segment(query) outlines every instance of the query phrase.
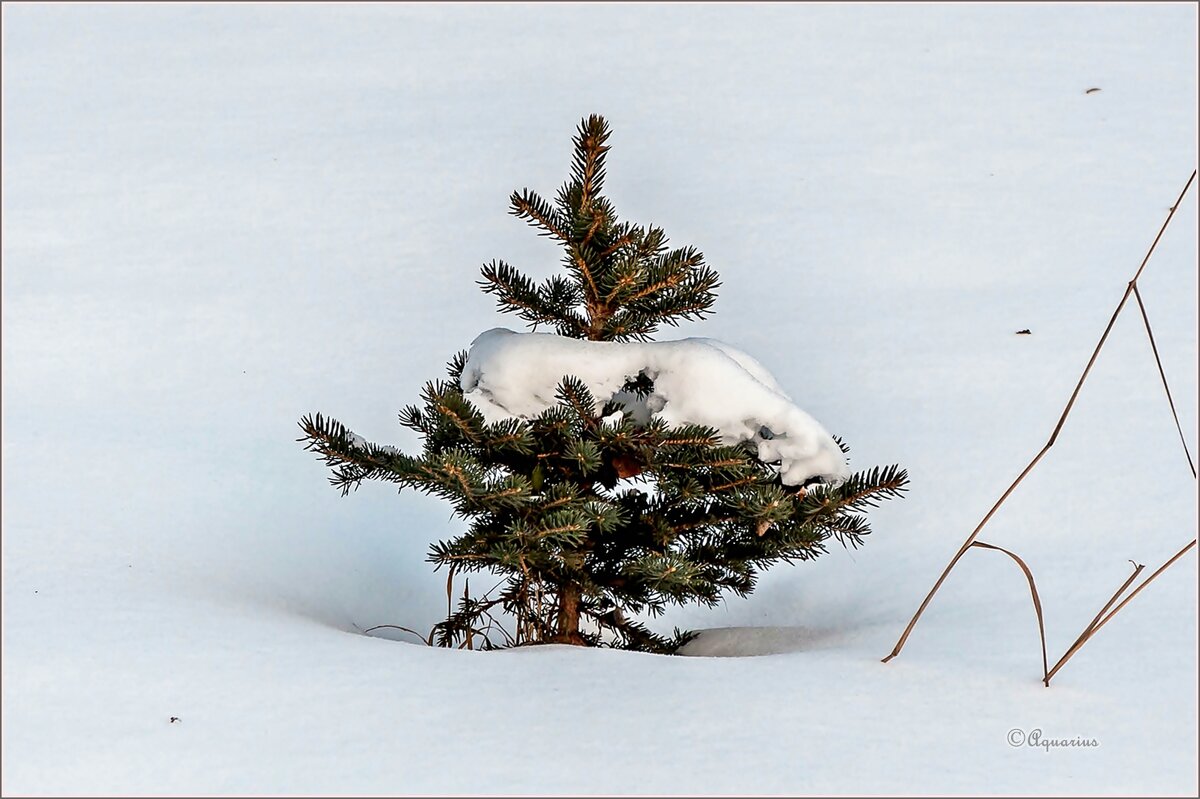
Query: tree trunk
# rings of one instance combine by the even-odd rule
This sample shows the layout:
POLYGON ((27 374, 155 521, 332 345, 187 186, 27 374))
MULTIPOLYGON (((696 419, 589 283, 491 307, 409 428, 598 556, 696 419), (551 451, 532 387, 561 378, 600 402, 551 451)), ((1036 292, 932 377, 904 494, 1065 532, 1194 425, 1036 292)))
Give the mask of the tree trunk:
POLYGON ((581 589, 578 583, 569 583, 562 586, 560 590, 557 623, 557 632, 553 640, 554 643, 562 643, 574 645, 584 645, 585 643, 579 631, 581 589))

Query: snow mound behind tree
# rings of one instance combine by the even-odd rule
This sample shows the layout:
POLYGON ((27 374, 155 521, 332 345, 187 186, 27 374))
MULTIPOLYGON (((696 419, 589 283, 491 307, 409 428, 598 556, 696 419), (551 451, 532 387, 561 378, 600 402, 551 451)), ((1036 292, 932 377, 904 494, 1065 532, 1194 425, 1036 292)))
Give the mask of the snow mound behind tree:
POLYGON ((754 441, 760 460, 776 466, 785 485, 802 485, 815 479, 837 485, 850 476, 844 452, 822 425, 795 404, 765 367, 748 354, 715 339, 697 338, 658 342, 612 342, 583 340, 542 333, 518 333, 501 327, 481 333, 473 342, 459 382, 466 398, 480 410, 487 422, 535 417, 556 404, 556 389, 564 376, 571 375, 582 381, 601 404, 612 400, 639 424, 656 417, 672 425, 696 424, 716 428, 725 444, 754 441), (653 382, 653 390, 645 397, 627 389, 641 375, 653 382))

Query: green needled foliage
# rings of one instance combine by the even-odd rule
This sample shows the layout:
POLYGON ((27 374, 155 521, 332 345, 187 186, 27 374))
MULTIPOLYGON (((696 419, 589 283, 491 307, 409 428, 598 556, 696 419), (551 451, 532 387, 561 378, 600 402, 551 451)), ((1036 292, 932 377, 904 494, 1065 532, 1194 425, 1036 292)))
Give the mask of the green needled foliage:
MULTIPOLYGON (((431 546, 428 561, 455 574, 491 572, 503 581, 481 597, 463 596, 456 610, 436 627, 430 640, 442 646, 499 645, 563 643, 671 653, 690 638, 690 633, 657 634, 635 618, 661 614, 669 604, 717 604, 726 593, 744 597, 753 591, 759 571, 778 561, 805 561, 823 553, 830 538, 855 548, 870 531, 863 511, 905 491, 907 473, 895 465, 858 473, 839 486, 786 486, 751 444, 721 445, 716 429, 696 426, 670 427, 662 422, 600 421, 621 408, 610 402, 599 405, 581 380, 563 375, 554 406, 535 418, 488 423, 464 396, 458 381, 467 356, 463 351, 448 364, 448 379, 426 384, 419 404, 402 409, 399 422, 419 434, 424 446, 418 456, 363 441, 333 419, 317 414, 301 419, 305 448, 318 454, 332 469, 331 483, 345 494, 365 480, 384 480, 445 498, 467 525, 462 534, 431 546)), ((694 247, 670 249, 663 230, 618 221, 614 207, 602 193, 610 130, 601 116, 583 119, 575 137, 571 176, 551 204, 529 189, 512 194, 510 211, 562 247, 565 271, 538 284, 502 260, 483 266, 482 289, 496 296, 501 310, 573 338, 619 341, 646 340, 661 326, 710 314, 719 278, 694 247)), ((643 375, 625 388, 645 394, 654 388, 643 375)))
POLYGON ((594 115, 581 122, 575 140, 571 179, 559 190, 553 205, 528 189, 511 195, 511 212, 562 246, 566 274, 549 278, 540 285, 503 261, 494 261, 483 268, 482 290, 497 297, 502 312, 515 314, 533 324, 552 325, 560 335, 597 340, 647 340, 663 322, 674 326, 684 319, 701 319, 710 313, 719 283, 717 274, 705 264, 703 254, 691 247, 668 249, 664 230, 619 222, 613 205, 602 193, 610 132, 604 118, 594 115))

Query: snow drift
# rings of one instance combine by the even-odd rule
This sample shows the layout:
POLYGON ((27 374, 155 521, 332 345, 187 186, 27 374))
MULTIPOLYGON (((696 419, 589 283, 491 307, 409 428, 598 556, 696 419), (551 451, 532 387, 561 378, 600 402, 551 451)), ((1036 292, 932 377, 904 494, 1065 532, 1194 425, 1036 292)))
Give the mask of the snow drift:
POLYGON ((837 485, 850 475, 843 451, 821 424, 795 404, 769 372, 754 358, 723 342, 702 337, 660 342, 610 342, 581 340, 543 333, 520 333, 496 327, 479 335, 473 342, 460 381, 465 397, 477 406, 487 421, 534 417, 556 404, 555 389, 566 374, 584 381, 599 403, 614 402, 641 424, 655 417, 673 425, 694 424, 716 428, 725 444, 753 440, 760 459, 777 467, 785 485, 801 485, 814 479, 837 485), (652 381, 654 390, 644 397, 626 389, 627 384, 641 375, 652 381))

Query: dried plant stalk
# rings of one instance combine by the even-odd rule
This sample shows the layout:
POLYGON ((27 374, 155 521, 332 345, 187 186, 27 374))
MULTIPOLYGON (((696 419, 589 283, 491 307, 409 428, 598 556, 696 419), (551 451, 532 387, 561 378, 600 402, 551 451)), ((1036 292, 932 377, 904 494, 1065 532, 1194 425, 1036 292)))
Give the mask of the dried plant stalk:
POLYGON ((1139 308, 1168 401, 1193 478, 1197 478, 1197 472, 1184 435, 1165 373, 1153 334, 1152 329, 1140 292, 1134 283, 1133 292, 1139 308))
POLYGON ((1043 609, 1032 572, 1023 560, 1014 553, 1001 547, 978 541, 974 541, 972 546, 998 551, 1007 555, 1017 563, 1026 576, 1031 592, 1034 607, 1038 622, 1043 664, 1043 675, 1048 672, 1048 661, 1044 622, 1043 609))
POLYGON ((1109 613, 1105 614, 1109 606, 1117 599, 1145 567, 1139 564, 1134 572, 1092 622, 1052 669, 1047 672, 1044 678, 1044 684, 1048 687, 1051 679, 1082 646, 1089 640, 1139 593, 1149 584, 1197 544, 1197 540, 1193 539, 1171 558, 1139 585, 1109 613))
MULTIPOLYGON (((1194 170, 1166 218, 1121 298, 1082 373, 1048 441, 995 503, 956 552, 918 608, 891 652, 881 661, 886 663, 899 654, 920 618, 952 570, 967 551, 977 543, 976 538, 1003 504, 1055 443, 1098 356, 1130 296, 1135 295, 1141 310, 1165 387, 1166 381, 1145 310, 1137 289, 1137 282, 1179 206, 1198 174, 1194 170)), ((1090 637, 1146 585, 1197 543, 1193 541, 1143 583, 1113 611, 1088 628, 1053 670, 1044 670, 1044 681, 1047 686, 1051 677, 1090 637)), ((1022 566, 1034 591, 1032 575, 1019 557, 1002 549, 1022 566)), ((1170 393, 1167 387, 1168 398, 1182 437, 1182 432, 1170 393)), ((1040 602, 1035 601, 1038 608, 1039 625, 1043 626, 1040 602)), ((1045 664, 1044 626, 1042 637, 1043 658, 1045 664)), ((985 548, 1000 549, 991 545, 981 544, 985 548)), ((1193 462, 1188 452, 1189 466, 1193 462)), ((1197 474, 1192 465, 1193 477, 1197 474)))

